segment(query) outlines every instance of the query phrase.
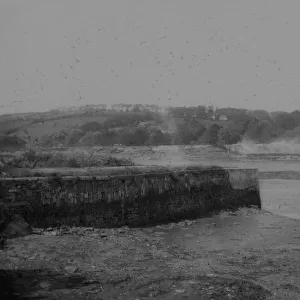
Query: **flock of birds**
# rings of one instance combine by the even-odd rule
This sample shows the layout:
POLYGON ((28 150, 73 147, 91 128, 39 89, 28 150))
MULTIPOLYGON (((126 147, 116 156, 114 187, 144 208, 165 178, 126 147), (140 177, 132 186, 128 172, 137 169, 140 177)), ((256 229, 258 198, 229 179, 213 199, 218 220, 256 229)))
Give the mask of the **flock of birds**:
MULTIPOLYGON (((165 44, 161 47, 152 47, 150 42, 146 40, 142 40, 137 43, 137 47, 144 47, 148 49, 152 49, 151 56, 155 50, 153 58, 155 64, 163 67, 164 71, 159 73, 159 77, 154 80, 156 81, 151 83, 152 91, 148 93, 153 95, 154 90, 158 85, 162 77, 167 76, 175 76, 177 71, 173 67, 173 61, 182 61, 188 69, 199 68, 207 77, 207 84, 213 84, 213 80, 208 77, 209 66, 204 63, 215 58, 211 52, 201 57, 197 54, 185 55, 169 50, 165 51, 165 44), (167 61, 162 57, 167 54, 167 61)), ((92 40, 85 39, 80 35, 70 44, 69 42, 70 54, 72 57, 72 62, 68 64, 59 62, 60 74, 64 81, 71 80, 78 83, 76 90, 74 93, 74 99, 80 101, 84 99, 83 90, 84 86, 81 82, 81 79, 74 76, 74 72, 77 66, 81 64, 83 59, 79 59, 77 53, 77 47, 86 44, 93 44, 92 40)), ((219 39, 220 45, 219 50, 221 54, 227 51, 241 51, 245 53, 249 52, 245 45, 238 43, 231 47, 225 43, 225 39, 222 35, 220 30, 216 30, 213 35, 209 38, 209 42, 219 39)), ((282 67, 278 61, 274 59, 267 59, 257 56, 255 68, 257 69, 255 76, 259 76, 259 67, 262 62, 266 62, 274 66, 278 72, 282 72, 282 67)), ((40 92, 44 92, 44 83, 50 79, 37 67, 35 71, 38 78, 40 88, 40 92)), ((26 89, 18 86, 14 91, 17 97, 22 97, 26 101, 26 89)), ((155 39, 161 43, 168 40, 168 28, 164 28, 166 34, 162 34, 155 39)), ((97 29, 98 37, 101 38, 101 34, 107 32, 113 25, 107 25, 97 29)), ((188 24, 198 28, 204 27, 212 19, 210 17, 202 23, 204 24, 192 24, 188 22, 182 22, 188 24)), ((174 96, 179 98, 179 92, 177 91, 173 94, 169 88, 167 94, 167 98, 170 102, 174 96)), ((13 83, 18 83, 27 79, 25 75, 22 71, 13 83)), ((115 79, 120 78, 120 73, 110 67, 109 71, 115 79)), ((120 41, 121 35, 119 36, 112 36, 112 40, 117 43, 116 47, 121 47, 120 41)), ((189 39, 182 41, 177 41, 182 45, 189 47, 189 39)), ((130 69, 134 68, 134 61, 129 60, 128 65, 130 69)), ((24 100, 16 99, 12 103, 20 103, 24 100)), ((134 27, 132 32, 136 32, 140 27, 134 27)), ((162 100, 162 96, 156 95, 158 101, 162 100)), ((249 101, 249 94, 243 101, 249 101)), ((37 97, 38 93, 36 89, 33 94, 37 97)), ((258 96, 254 91, 252 97, 258 96)), ((68 41, 68 37, 64 35, 64 39, 68 41)), ((274 83, 272 79, 267 84, 274 83)), ((255 41, 255 35, 251 38, 255 41)), ((31 80, 31 84, 37 84, 31 80)), ((283 87, 283 81, 279 84, 283 87)), ((104 57, 97 56, 96 59, 104 57)), ((248 29, 247 24, 244 29, 248 29)), ((293 78, 289 77, 290 81, 293 78)), ((202 41, 206 43, 208 41, 202 41)))

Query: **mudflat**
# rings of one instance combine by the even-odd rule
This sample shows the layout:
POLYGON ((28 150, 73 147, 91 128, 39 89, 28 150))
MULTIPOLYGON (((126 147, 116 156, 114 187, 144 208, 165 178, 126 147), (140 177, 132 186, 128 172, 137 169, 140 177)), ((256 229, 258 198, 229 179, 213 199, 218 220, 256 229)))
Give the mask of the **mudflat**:
POLYGON ((0 251, 1 279, 1 299, 42 299, 102 299, 300 299, 300 220, 277 216, 265 211, 249 208, 231 212, 223 212, 212 217, 144 228, 97 229, 91 228, 51 228, 47 230, 34 230, 34 234, 19 238, 9 240, 6 248, 0 251))

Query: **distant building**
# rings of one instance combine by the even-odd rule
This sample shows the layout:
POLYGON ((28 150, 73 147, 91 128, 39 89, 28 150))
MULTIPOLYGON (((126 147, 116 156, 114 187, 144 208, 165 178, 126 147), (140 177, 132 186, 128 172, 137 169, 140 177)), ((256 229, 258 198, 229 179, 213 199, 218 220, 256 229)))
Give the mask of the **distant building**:
POLYGON ((115 111, 126 111, 128 109, 127 105, 121 104, 115 104, 111 106, 111 109, 115 111))
POLYGON ((223 121, 227 121, 228 120, 226 115, 220 115, 219 118, 219 120, 223 121))
POLYGON ((142 105, 142 111, 158 112, 159 110, 160 109, 158 105, 151 105, 145 104, 147 105, 142 105))
POLYGON ((96 105, 97 110, 98 109, 105 110, 107 109, 107 104, 100 104, 96 105))
POLYGON ((110 109, 114 111, 122 111, 126 112, 126 111, 130 112, 131 111, 150 112, 166 112, 167 109, 165 107, 161 107, 157 105, 151 104, 153 105, 145 104, 111 104, 111 105, 110 109))

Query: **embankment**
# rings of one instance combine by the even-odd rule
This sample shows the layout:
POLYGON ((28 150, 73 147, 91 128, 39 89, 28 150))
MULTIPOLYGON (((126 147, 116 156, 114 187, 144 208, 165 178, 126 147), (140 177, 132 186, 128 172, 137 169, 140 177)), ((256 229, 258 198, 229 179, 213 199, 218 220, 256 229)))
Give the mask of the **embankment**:
POLYGON ((185 218, 198 218, 221 210, 253 205, 261 207, 261 202, 259 190, 258 173, 256 169, 246 169, 192 166, 194 167, 175 167, 171 168, 159 167, 118 167, 89 170, 91 176, 87 176, 88 172, 84 172, 80 175, 70 177, 70 171, 60 172, 60 176, 45 176, 47 172, 38 177, 30 177, 0 178, 0 211, 2 220, 12 213, 19 213, 32 225, 36 227, 44 227, 64 225, 103 227, 110 227, 126 225, 131 226, 138 226, 175 221, 185 218))

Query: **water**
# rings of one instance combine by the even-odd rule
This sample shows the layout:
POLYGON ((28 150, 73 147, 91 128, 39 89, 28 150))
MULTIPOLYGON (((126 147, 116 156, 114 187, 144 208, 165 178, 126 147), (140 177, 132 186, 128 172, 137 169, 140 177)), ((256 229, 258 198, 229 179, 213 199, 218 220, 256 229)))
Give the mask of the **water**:
MULTIPOLYGON (((262 202, 262 208, 272 213, 295 219, 300 219, 300 180, 274 179, 260 179, 260 187, 262 202)), ((211 159, 193 161, 173 160, 168 161, 166 160, 152 160, 140 162, 141 164, 148 165, 173 165, 180 166, 189 165, 189 166, 198 164, 206 166, 212 165, 216 165, 224 167, 253 168, 257 168, 261 172, 278 172, 287 171, 300 172, 300 161, 267 161, 257 160, 247 161, 233 160, 211 159)))
POLYGON ((295 219, 300 219, 300 180, 269 179, 265 180, 260 180, 260 189, 262 204, 262 208, 273 213, 295 219))

